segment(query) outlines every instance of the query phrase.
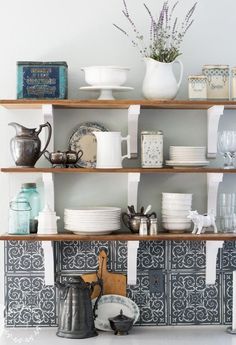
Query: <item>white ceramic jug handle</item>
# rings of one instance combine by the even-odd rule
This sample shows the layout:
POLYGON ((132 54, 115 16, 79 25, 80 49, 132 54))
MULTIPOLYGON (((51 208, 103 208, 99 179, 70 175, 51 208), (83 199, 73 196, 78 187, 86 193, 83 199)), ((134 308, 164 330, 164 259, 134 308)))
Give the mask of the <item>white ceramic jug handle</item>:
POLYGON ((121 141, 126 141, 127 143, 127 155, 122 156, 122 161, 126 158, 130 159, 131 157, 130 142, 130 135, 127 135, 127 137, 123 137, 122 136, 121 141))
POLYGON ((177 83, 178 88, 178 90, 180 86, 183 78, 183 70, 184 72, 183 63, 179 60, 175 60, 174 63, 178 63, 180 66, 180 76, 178 84, 177 83))

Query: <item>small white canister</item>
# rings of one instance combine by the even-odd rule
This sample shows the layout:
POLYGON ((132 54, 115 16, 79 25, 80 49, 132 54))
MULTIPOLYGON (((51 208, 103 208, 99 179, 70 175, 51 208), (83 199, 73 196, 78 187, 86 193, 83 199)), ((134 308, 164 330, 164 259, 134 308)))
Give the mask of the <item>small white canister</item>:
POLYGON ((206 100, 207 98, 207 77, 202 75, 194 75, 188 77, 189 85, 189 99, 192 100, 206 100))
POLYGON ((162 131, 158 131, 154 132, 143 131, 142 133, 141 131, 141 164, 143 168, 162 168, 163 166, 163 133, 162 131))
POLYGON ((232 80, 231 87, 231 99, 235 101, 236 99, 236 67, 233 67, 231 71, 231 82, 232 80))
POLYGON ((202 70, 203 74, 203 75, 207 76, 207 98, 210 99, 229 99, 229 65, 205 65, 202 70))
POLYGON ((56 217, 56 212, 52 211, 49 207, 50 206, 46 205, 42 212, 39 212, 39 216, 35 218, 38 220, 38 234, 57 234, 57 220, 61 218, 57 216, 56 217))

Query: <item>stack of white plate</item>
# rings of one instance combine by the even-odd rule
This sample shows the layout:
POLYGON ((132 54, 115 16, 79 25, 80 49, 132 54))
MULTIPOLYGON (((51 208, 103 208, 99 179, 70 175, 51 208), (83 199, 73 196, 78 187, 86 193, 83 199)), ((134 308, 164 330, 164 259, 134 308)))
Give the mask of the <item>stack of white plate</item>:
POLYGON ((170 146, 169 152, 170 160, 166 161, 166 164, 170 166, 176 167, 181 166, 205 166, 209 164, 209 163, 206 159, 206 147, 184 146, 170 146))
POLYGON ((183 232, 186 230, 190 229, 191 225, 191 221, 187 217, 192 206, 192 194, 172 193, 162 193, 162 225, 165 230, 176 232, 183 232))
POLYGON ((64 226, 66 230, 69 230, 76 234, 85 235, 102 235, 111 233, 120 229, 120 223, 121 209, 116 207, 84 207, 76 209, 64 209, 64 226))

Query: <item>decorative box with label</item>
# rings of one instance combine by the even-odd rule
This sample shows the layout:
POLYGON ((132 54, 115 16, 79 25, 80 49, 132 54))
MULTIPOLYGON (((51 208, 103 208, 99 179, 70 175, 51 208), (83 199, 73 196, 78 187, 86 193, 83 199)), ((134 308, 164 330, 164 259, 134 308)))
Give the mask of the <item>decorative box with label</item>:
POLYGON ((143 168, 162 168, 163 166, 163 133, 162 131, 152 132, 148 132, 145 131, 141 132, 141 163, 143 168))
POLYGON ((207 77, 205 76, 200 75, 196 75, 194 76, 189 76, 188 80, 189 82, 189 99, 192 100, 196 99, 197 100, 202 100, 207 99, 207 77))
POLYGON ((68 74, 67 76, 68 67, 66 62, 37 62, 21 61, 17 63, 17 99, 63 99, 67 98, 68 82, 68 74))
POLYGON ((207 76, 207 98, 210 99, 229 99, 229 66, 227 65, 206 65, 204 66, 203 67, 203 75, 207 76))

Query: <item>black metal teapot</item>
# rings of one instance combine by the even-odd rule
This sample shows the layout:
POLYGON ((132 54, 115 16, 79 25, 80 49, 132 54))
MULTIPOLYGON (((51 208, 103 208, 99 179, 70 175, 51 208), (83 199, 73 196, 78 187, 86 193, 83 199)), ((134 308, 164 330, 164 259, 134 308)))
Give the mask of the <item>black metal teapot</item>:
POLYGON ((78 276, 73 277, 72 281, 63 284, 58 282, 56 284, 59 290, 59 315, 57 336, 66 338, 70 338, 79 339, 93 337, 99 335, 96 331, 94 323, 95 313, 98 303, 103 291, 102 285, 102 280, 100 279, 96 282, 88 283, 84 281, 82 277, 78 276), (93 309, 92 307, 91 296, 93 292, 95 284, 100 286, 100 293, 95 303, 93 309))

